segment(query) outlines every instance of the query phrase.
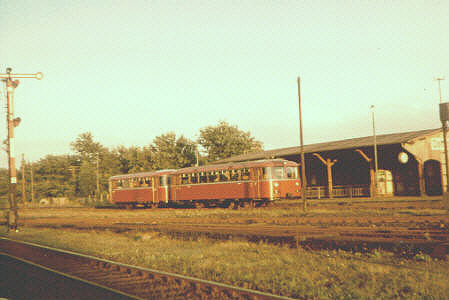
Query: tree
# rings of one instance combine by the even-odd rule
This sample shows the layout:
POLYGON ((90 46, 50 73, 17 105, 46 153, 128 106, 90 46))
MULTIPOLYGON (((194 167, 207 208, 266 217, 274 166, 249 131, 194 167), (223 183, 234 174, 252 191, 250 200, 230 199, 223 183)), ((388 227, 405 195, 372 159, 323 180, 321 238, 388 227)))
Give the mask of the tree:
POLYGON ((9 184, 8 186, 9 178, 9 170, 7 169, 1 168, 0 171, 0 209, 3 208, 9 208, 8 196, 9 190, 9 184))
POLYGON ((146 152, 138 147, 133 146, 129 148, 122 146, 118 146, 114 151, 118 164, 119 169, 119 173, 125 174, 128 173, 133 173, 146 171, 151 170, 152 166, 151 161, 151 157, 146 157, 148 156, 146 152))
POLYGON ((79 172, 79 196, 86 197, 95 195, 96 191, 96 169, 94 165, 85 160, 86 161, 82 161, 79 172))
POLYGON ((106 148, 99 143, 93 141, 93 137, 90 132, 86 132, 79 135, 76 141, 71 143, 72 150, 73 150, 79 155, 80 155, 83 160, 87 160, 91 161, 97 158, 99 154, 106 151, 106 148))
POLYGON ((75 182, 71 172, 72 161, 76 158, 72 156, 66 155, 47 155, 46 157, 33 164, 33 168, 35 176, 35 193, 38 198, 45 197, 75 196, 75 182))
POLYGON ((224 121, 220 121, 217 126, 210 126, 200 129, 200 133, 199 144, 206 150, 209 161, 214 161, 246 153, 259 151, 263 149, 262 142, 258 141, 253 137, 251 137, 250 132, 240 131, 236 125, 230 125, 224 121))
POLYGON ((79 170, 78 187, 77 191, 80 196, 87 196, 94 195, 97 190, 97 179, 98 181, 98 186, 101 190, 101 177, 103 177, 100 170, 103 165, 102 159, 108 154, 109 150, 97 142, 94 142, 92 134, 90 132, 86 132, 79 135, 75 142, 71 143, 72 148, 80 158, 79 170))
POLYGON ((196 161, 196 144, 182 135, 178 138, 176 138, 176 134, 172 132, 157 137, 153 140, 153 144, 150 147, 153 157, 153 165, 154 169, 164 169, 181 168, 193 165, 196 161))

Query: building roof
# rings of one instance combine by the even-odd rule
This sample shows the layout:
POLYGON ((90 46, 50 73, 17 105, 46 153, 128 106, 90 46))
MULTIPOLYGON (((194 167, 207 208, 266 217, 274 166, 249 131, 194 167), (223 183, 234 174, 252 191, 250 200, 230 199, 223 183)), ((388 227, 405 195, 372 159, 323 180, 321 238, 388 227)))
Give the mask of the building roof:
MULTIPOLYGON (((329 142, 320 143, 308 145, 304 145, 304 152, 307 153, 324 152, 328 151, 348 149, 374 146, 373 140, 373 136, 369 136, 367 137, 355 138, 329 142)), ((299 155, 301 152, 301 147, 299 146, 277 149, 276 149, 244 154, 224 159, 214 162, 214 163, 220 163, 240 161, 253 160, 266 158, 283 157, 293 155, 299 155)), ((440 129, 427 129, 429 130, 424 130, 400 133, 376 135, 376 145, 383 145, 400 144, 412 141, 437 132, 442 130, 440 129)))

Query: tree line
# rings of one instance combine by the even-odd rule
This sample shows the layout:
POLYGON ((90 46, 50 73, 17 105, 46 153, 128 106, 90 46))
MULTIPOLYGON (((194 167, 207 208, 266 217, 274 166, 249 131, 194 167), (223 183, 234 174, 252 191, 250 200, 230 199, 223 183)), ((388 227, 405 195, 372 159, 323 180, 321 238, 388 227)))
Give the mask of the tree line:
MULTIPOLYGON (((200 129, 199 138, 195 141, 171 132, 155 137, 152 142, 144 146, 133 146, 129 147, 119 146, 109 148, 96 141, 90 132, 79 134, 71 144, 71 148, 74 154, 62 155, 48 155, 38 161, 25 164, 25 198, 22 194, 22 169, 18 169, 17 198, 21 202, 24 198, 28 203, 33 198, 36 203, 41 198, 57 197, 102 199, 106 201, 108 190, 108 178, 114 175, 142 172, 164 169, 173 169, 206 164, 236 155, 263 150, 262 143, 258 141, 248 133, 238 129, 237 125, 231 125, 224 121, 220 121, 218 125, 210 126, 200 129)), ((0 169, 0 198, 2 203, 7 203, 8 191, 8 169, 0 169)))

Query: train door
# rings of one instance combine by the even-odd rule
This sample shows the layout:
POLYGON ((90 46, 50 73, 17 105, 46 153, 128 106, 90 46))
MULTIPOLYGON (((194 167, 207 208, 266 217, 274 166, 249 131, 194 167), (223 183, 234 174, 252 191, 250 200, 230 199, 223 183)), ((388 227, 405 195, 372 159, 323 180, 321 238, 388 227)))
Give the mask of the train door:
POLYGON ((169 176, 167 175, 162 175, 160 176, 159 177, 158 199, 160 203, 161 202, 168 203, 169 195, 169 190, 168 186, 169 176))
POLYGON ((245 198, 248 199, 254 199, 256 196, 256 189, 257 189, 251 177, 251 169, 249 168, 244 168, 240 170, 241 172, 241 180, 245 187, 245 198))
POLYGON ((251 175, 252 175, 251 179, 250 179, 254 188, 253 188, 254 190, 253 191, 256 199, 261 199, 261 194, 260 179, 262 175, 261 173, 262 173, 260 168, 252 168, 251 171, 251 175))
POLYGON ((152 195, 152 203, 158 203, 158 184, 159 182, 157 177, 151 177, 151 181, 152 195))
POLYGON ((255 168, 255 174, 256 192, 255 190, 257 199, 262 199, 262 190, 263 170, 262 168, 255 168))
POLYGON ((177 194, 176 192, 178 184, 178 176, 176 175, 169 175, 170 180, 169 181, 169 201, 176 201, 177 194))

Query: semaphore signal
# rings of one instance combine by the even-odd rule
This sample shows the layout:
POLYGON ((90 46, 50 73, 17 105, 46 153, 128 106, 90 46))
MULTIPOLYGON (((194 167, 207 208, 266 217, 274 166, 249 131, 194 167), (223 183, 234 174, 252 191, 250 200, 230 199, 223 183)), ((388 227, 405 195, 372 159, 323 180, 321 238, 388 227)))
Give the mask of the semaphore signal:
POLYGON ((8 199, 10 208, 7 217, 7 222, 8 230, 12 229, 17 231, 18 223, 18 211, 16 197, 16 193, 17 177, 15 163, 14 128, 18 126, 21 120, 20 118, 14 118, 14 92, 20 82, 16 78, 32 78, 40 80, 43 78, 43 74, 40 72, 32 74, 11 74, 12 68, 7 68, 4 74, 0 73, 0 78, 6 82, 7 100, 7 130, 8 134, 7 145, 9 176, 9 195, 8 199))

